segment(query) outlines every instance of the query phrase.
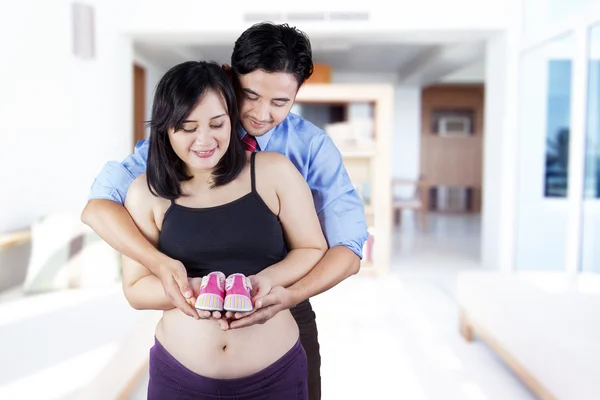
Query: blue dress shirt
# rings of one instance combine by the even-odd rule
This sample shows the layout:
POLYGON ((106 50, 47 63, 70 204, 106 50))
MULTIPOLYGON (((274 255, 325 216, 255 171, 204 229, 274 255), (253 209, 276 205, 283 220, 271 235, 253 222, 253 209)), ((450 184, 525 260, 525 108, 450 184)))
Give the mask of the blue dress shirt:
MULTIPOLYGON (((290 113, 283 122, 264 135, 256 138, 261 150, 281 153, 289 158, 306 180, 311 190, 319 220, 329 247, 341 245, 346 246, 362 258, 362 248, 368 236, 364 209, 361 199, 354 188, 343 164, 341 154, 331 139, 324 131, 297 115, 290 113)), ((92 185, 90 199, 108 199, 123 204, 129 187, 136 177, 146 172, 146 164, 149 146, 149 141, 139 141, 133 153, 120 163, 113 161, 107 163, 92 185)), ((240 138, 247 132, 240 128, 240 138)))

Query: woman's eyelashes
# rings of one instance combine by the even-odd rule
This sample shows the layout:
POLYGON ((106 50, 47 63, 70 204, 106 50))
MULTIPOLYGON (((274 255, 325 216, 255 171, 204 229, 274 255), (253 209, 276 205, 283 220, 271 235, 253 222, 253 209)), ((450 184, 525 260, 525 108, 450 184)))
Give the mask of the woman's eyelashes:
MULTIPOLYGON (((182 129, 181 130, 186 133, 194 133, 196 132, 198 127, 197 126, 195 127, 182 127, 182 129)), ((221 123, 217 125, 210 125, 208 126, 212 129, 218 129, 223 127, 224 126, 224 122, 221 123)))

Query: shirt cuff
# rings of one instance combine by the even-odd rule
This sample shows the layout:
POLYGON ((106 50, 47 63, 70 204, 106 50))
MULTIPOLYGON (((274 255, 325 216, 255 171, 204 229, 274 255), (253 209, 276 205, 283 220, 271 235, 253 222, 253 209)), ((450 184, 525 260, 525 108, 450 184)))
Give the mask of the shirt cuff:
POLYGON ((88 197, 88 201, 91 200, 102 199, 109 200, 113 201, 122 205, 124 204, 124 199, 120 195, 118 191, 109 188, 101 187, 92 188, 90 195, 88 197))
POLYGON ((124 166, 117 162, 107 162, 100 173, 93 182, 88 200, 95 199, 108 199, 114 201, 123 205, 125 201, 125 197, 129 187, 135 178, 124 166))
POLYGON ((361 209, 351 211, 321 219, 321 225, 330 248, 336 246, 345 246, 351 250, 362 260, 363 256, 362 252, 364 244, 368 237, 368 233, 364 214, 361 209))

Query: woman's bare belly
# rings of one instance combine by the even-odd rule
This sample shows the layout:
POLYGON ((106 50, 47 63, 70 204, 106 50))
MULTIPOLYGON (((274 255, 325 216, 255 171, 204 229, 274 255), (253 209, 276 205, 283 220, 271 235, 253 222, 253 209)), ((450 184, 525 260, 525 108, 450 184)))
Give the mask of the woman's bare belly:
POLYGON ((177 309, 165 311, 156 328, 156 337, 169 353, 188 369, 205 377, 217 379, 230 379, 244 377, 260 371, 272 364, 289 351, 297 342, 299 335, 298 327, 289 310, 282 311, 265 323, 243 328, 223 331, 216 320, 196 320, 182 313, 177 309))

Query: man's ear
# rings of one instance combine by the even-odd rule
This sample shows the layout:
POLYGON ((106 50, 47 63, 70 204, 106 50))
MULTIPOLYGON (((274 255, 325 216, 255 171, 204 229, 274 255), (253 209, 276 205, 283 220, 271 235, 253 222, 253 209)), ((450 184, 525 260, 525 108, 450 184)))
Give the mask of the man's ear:
POLYGON ((222 67, 223 71, 225 72, 228 77, 230 81, 232 81, 233 73, 231 66, 230 66, 227 64, 223 64, 222 67))
POLYGON ((303 86, 304 86, 305 82, 301 83, 303 84, 300 84, 296 92, 296 97, 298 93, 303 86))

